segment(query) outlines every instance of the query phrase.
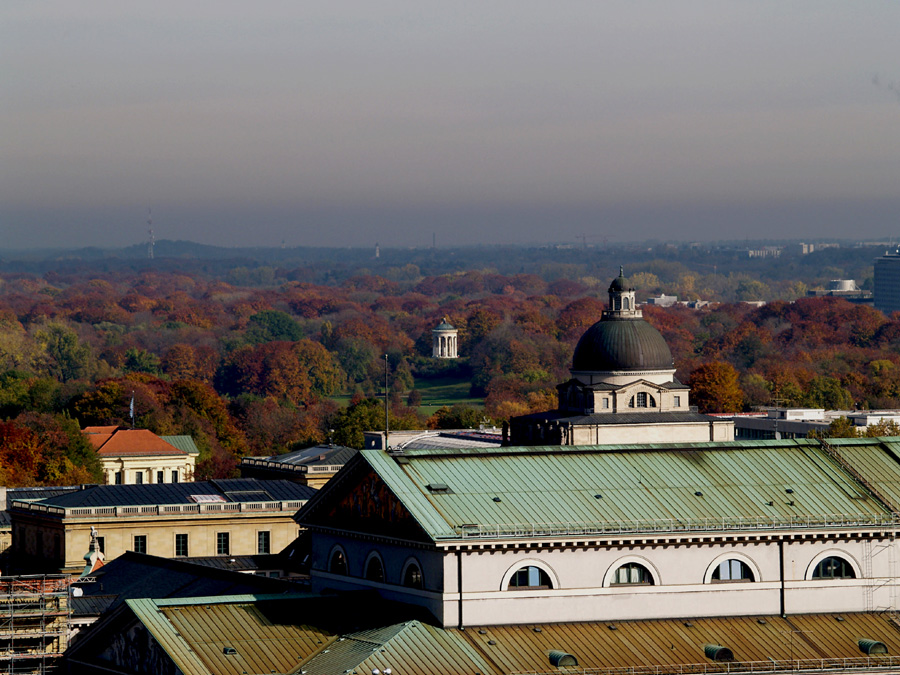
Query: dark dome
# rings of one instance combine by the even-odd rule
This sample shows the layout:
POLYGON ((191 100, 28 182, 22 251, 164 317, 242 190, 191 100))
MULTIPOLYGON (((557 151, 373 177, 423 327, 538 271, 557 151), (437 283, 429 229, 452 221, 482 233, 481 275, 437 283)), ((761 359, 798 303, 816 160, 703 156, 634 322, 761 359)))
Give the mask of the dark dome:
POLYGON ((659 331, 641 318, 607 318, 596 323, 587 330, 580 339, 575 349, 573 360, 573 371, 669 370, 674 368, 673 356, 659 331))
POLYGON ((626 278, 621 274, 613 280, 609 288, 609 292, 620 292, 628 290, 628 283, 626 278))

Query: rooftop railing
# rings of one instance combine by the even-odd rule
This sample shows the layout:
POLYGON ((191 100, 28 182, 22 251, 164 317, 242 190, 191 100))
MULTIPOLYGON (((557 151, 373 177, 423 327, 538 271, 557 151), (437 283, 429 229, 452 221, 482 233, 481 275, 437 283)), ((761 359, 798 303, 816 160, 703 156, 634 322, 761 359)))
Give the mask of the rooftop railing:
MULTIPOLYGON (((731 673, 823 672, 882 671, 896 671, 900 666, 900 656, 878 656, 872 657, 779 660, 771 659, 764 661, 711 663, 599 668, 589 668, 565 667, 566 675, 697 675, 731 673)), ((516 671, 510 675, 558 675, 558 671, 516 671)))
POLYGON ((785 530, 800 529, 841 529, 857 527, 893 528, 900 526, 900 520, 895 514, 835 514, 777 517, 678 519, 633 520, 597 522, 486 524, 464 524, 454 528, 455 534, 463 539, 514 538, 664 533, 785 530))
POLYGON ((295 512, 305 504, 305 500, 291 500, 289 501, 255 502, 221 502, 190 504, 168 504, 133 506, 87 507, 68 508, 29 502, 15 501, 12 505, 16 508, 59 515, 65 518, 104 517, 121 517, 125 518, 142 517, 167 516, 175 514, 190 514, 219 513, 223 514, 242 513, 295 512))

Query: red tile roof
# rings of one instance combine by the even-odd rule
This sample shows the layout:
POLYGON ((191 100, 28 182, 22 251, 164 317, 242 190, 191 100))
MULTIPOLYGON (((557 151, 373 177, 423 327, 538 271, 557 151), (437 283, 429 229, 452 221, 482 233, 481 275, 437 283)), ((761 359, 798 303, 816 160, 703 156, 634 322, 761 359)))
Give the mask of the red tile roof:
POLYGON ((97 450, 99 455, 108 457, 146 455, 186 455, 188 454, 165 441, 151 431, 144 429, 119 429, 115 427, 88 427, 83 432, 87 438, 97 450))

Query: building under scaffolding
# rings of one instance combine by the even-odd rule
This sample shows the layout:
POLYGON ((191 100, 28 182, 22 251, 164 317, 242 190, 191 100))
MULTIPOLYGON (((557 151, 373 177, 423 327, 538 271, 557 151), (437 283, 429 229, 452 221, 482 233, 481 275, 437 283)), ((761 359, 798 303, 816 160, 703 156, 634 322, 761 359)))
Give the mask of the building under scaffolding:
POLYGON ((34 576, 0 577, 0 675, 41 675, 54 672, 59 659, 67 646, 70 619, 69 586, 72 579, 64 575, 38 575, 34 576))

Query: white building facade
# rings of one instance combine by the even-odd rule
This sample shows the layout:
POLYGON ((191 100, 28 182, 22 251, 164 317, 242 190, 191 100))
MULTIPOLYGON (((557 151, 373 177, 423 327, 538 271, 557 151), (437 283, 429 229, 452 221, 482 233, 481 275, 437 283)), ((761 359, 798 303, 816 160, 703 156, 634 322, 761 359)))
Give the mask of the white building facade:
POLYGON ((400 455, 364 450, 355 466, 323 489, 297 517, 313 532, 312 577, 314 591, 373 588, 386 598, 422 605, 445 626, 459 626, 895 610, 899 560, 893 485, 900 473, 885 474, 900 446, 886 440, 848 439, 840 449, 849 470, 814 440, 733 445, 572 448, 563 456, 526 447, 484 451, 413 451, 400 455), (721 479, 726 468, 742 471, 732 481, 721 479))

